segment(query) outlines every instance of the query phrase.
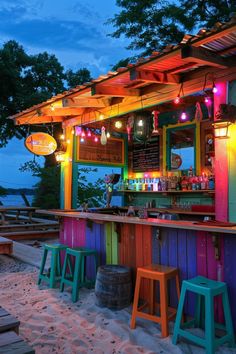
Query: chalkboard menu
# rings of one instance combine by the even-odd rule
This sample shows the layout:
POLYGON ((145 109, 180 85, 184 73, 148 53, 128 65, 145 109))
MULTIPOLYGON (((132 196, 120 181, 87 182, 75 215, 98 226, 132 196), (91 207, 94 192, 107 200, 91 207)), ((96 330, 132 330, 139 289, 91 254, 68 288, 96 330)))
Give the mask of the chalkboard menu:
POLYGON ((92 139, 87 138, 84 142, 80 142, 80 139, 78 139, 77 150, 77 161, 85 162, 88 163, 92 162, 93 163, 111 165, 124 165, 124 142, 122 139, 114 138, 109 138, 106 145, 101 145, 100 141, 96 142, 92 139))
POLYGON ((135 143, 133 146, 133 156, 132 160, 133 168, 133 172, 142 172, 155 171, 160 169, 160 138, 159 136, 155 136, 146 142, 147 143, 141 144, 135 143))

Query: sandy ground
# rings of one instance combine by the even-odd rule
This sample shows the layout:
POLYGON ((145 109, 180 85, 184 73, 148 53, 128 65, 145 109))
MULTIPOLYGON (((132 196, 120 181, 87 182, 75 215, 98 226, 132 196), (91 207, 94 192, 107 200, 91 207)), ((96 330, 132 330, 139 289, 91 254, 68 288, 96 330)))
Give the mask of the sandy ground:
MULTIPOLYGON (((149 354, 154 353, 167 354, 194 353, 201 354, 205 353, 204 349, 182 342, 177 346, 172 345, 170 337, 162 339, 158 325, 141 319, 137 321, 137 326, 134 331, 129 328, 131 313, 131 307, 118 311, 114 311, 96 306, 94 290, 81 289, 80 300, 74 305, 71 301, 71 295, 68 290, 61 294, 58 289, 49 289, 45 286, 37 287, 37 279, 38 269, 7 256, 0 256, 0 305, 21 320, 20 334, 35 350, 37 354, 61 353, 66 354, 94 353, 99 354, 138 354, 142 353, 149 354)), ((236 349, 230 349, 222 346, 217 353, 236 353, 236 349)))

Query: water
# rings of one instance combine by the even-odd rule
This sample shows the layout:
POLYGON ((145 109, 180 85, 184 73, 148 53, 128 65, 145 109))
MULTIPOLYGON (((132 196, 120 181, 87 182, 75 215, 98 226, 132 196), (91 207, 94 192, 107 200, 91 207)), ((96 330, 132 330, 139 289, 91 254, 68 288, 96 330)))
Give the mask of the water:
MULTIPOLYGON (((25 204, 23 198, 22 199, 21 195, 8 195, 4 197, 0 196, 0 200, 4 206, 25 206, 25 204)), ((27 200, 29 201, 30 205, 32 205, 33 195, 26 195, 27 200)))

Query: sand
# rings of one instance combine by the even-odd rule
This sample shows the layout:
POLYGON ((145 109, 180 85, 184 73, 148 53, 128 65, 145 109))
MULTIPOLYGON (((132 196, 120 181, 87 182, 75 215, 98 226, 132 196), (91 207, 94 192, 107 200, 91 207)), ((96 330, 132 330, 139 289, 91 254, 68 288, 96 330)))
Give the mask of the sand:
MULTIPOLYGON (((38 269, 7 256, 0 256, 0 305, 20 319, 20 334, 35 350, 37 354, 61 353, 66 354, 94 353, 99 354, 138 354, 142 353, 149 354, 153 353, 168 354, 192 353, 203 354, 204 350, 198 347, 182 342, 177 346, 172 345, 170 336, 162 340, 159 325, 143 320, 137 320, 137 325, 135 331, 129 328, 131 313, 131 307, 118 311, 114 311, 96 306, 94 290, 82 289, 80 293, 80 299, 76 304, 72 303, 69 289, 61 294, 58 289, 49 289, 44 285, 38 288, 37 283, 38 269)), ((216 353, 236 353, 236 349, 222 347, 216 353)), ((173 325, 170 327, 172 333, 173 325)))

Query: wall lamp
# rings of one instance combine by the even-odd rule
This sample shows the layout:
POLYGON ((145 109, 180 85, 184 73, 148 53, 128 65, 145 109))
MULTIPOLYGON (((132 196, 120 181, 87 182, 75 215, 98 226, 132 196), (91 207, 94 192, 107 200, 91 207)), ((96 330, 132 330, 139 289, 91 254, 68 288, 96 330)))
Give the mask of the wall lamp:
POLYGON ((218 139, 225 139, 229 138, 229 126, 233 123, 230 121, 226 120, 221 120, 217 121, 212 124, 214 129, 214 137, 218 139))
POLYGON ((221 104, 217 113, 216 111, 216 119, 212 125, 214 129, 214 137, 218 139, 225 139, 229 138, 229 126, 234 123, 235 123, 236 119, 236 106, 231 105, 227 104, 221 104))

